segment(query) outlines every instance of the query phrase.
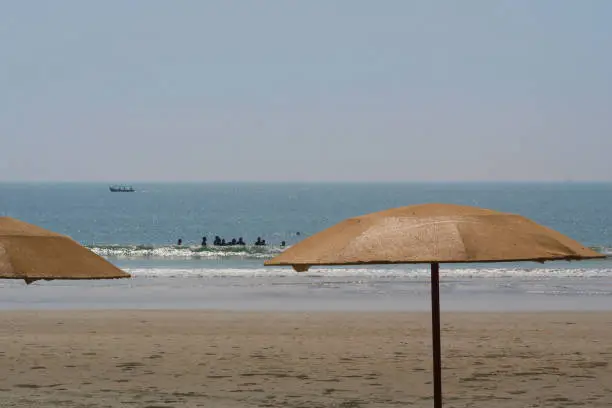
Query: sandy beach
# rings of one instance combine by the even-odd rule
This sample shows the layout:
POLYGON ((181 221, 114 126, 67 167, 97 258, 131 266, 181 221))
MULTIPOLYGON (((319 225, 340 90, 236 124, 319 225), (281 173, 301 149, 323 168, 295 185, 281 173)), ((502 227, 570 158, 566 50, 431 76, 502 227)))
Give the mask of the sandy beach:
MULTIPOLYGON (((282 407, 428 407, 432 405, 430 329, 429 313, 255 313, 200 311, 54 311, 50 312, 0 312, 0 406, 5 407, 282 407)), ((446 407, 606 407, 612 405, 612 313, 531 313, 517 314, 443 313, 443 385, 446 407)))

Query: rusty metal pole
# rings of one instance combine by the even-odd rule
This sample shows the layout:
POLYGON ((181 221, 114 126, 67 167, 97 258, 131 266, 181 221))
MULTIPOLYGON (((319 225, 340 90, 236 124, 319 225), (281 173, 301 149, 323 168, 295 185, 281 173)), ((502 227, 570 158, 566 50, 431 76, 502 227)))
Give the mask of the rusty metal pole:
POLYGON ((441 363, 440 314, 439 287, 439 263, 431 263, 431 291, 432 313, 432 343, 433 347, 434 401, 434 408, 442 408, 442 394, 441 363))

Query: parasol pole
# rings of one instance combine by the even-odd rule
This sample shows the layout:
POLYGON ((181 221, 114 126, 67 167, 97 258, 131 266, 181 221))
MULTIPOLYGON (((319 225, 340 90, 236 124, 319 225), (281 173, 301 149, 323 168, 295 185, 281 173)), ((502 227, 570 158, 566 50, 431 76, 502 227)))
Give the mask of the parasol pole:
POLYGON ((439 290, 439 263, 431 263, 431 290, 432 312, 432 334, 434 383, 434 408, 442 408, 442 390, 441 367, 440 313, 439 290))

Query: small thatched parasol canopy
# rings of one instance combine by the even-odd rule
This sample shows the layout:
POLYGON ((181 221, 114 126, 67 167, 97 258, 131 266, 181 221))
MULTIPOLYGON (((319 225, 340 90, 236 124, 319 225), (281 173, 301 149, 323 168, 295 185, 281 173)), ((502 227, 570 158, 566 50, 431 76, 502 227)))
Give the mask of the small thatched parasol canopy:
POLYGON ((69 279, 99 279, 128 278, 130 275, 68 237, 10 217, 0 217, 0 279, 23 279, 28 283, 38 280, 69 279))

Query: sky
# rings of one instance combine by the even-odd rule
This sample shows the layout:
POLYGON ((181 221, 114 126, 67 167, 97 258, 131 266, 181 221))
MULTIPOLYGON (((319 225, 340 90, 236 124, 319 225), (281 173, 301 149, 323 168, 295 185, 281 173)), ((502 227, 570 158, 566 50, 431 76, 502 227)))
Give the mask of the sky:
POLYGON ((215 1, 185 0, 79 1, 0 1, 0 181, 471 181, 612 180, 612 23, 612 2, 605 0, 515 0, 413 1, 403 0, 215 1))

